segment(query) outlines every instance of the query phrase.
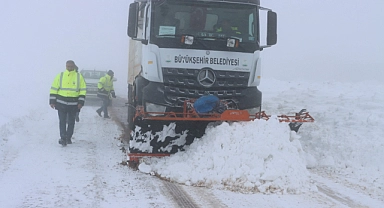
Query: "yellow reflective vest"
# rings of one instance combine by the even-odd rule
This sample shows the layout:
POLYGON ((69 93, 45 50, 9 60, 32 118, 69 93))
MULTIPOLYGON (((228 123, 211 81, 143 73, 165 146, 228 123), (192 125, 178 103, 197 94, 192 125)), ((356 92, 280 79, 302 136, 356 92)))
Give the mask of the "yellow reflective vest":
MULTIPOLYGON (((231 32, 238 34, 242 34, 240 33, 242 32, 238 31, 238 27, 231 27, 231 32)), ((221 27, 220 27, 216 29, 216 32, 223 32, 223 28, 221 27)))
POLYGON ((79 104, 84 105, 86 93, 86 84, 82 75, 74 70, 72 71, 65 70, 65 71, 57 75, 54 80, 51 87, 50 92, 50 104, 54 104, 57 106, 76 106, 79 104))
POLYGON ((107 74, 103 77, 101 77, 98 83, 98 97, 103 97, 108 98, 111 92, 114 91, 113 81, 111 76, 107 74))

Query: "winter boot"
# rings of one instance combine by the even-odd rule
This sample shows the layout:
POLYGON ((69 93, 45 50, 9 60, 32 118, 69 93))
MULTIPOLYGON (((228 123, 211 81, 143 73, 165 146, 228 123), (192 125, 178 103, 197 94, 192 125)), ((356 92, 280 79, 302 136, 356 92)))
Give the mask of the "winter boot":
POLYGON ((97 112, 97 114, 101 117, 102 117, 101 112, 101 110, 99 109, 95 111, 97 112))
POLYGON ((59 144, 63 145, 61 146, 66 146, 67 145, 67 141, 64 139, 60 139, 59 142, 59 144))
POLYGON ((72 144, 71 138, 68 138, 66 141, 67 144, 72 144))
POLYGON ((104 117, 104 118, 109 119, 111 118, 107 115, 105 116, 104 117))

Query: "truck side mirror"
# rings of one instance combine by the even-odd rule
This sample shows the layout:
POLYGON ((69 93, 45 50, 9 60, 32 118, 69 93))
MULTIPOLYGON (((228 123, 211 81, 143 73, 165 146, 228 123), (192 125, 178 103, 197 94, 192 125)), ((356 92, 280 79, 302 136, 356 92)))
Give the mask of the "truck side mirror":
POLYGON ((129 8, 128 23, 127 33, 129 37, 134 38, 138 37, 137 36, 138 28, 138 11, 139 3, 137 2, 133 3, 131 3, 129 8))
POLYGON ((277 15, 276 13, 272 11, 268 11, 267 16, 267 44, 268 46, 275 45, 277 42, 277 15))

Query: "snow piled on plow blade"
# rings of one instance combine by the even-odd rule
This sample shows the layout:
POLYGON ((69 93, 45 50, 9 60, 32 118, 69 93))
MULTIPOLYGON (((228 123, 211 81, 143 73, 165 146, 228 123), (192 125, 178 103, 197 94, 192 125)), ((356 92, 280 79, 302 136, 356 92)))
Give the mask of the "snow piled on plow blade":
POLYGON ((184 152, 179 152, 169 157, 159 158, 147 158, 143 166, 149 165, 151 170, 158 175, 169 180, 188 185, 229 189, 233 191, 247 192, 252 193, 256 192, 269 193, 299 193, 311 190, 314 186, 310 183, 309 174, 306 168, 305 153, 302 149, 299 141, 294 138, 296 134, 290 131, 287 123, 280 123, 274 116, 267 121, 263 120, 258 120, 247 122, 223 123, 214 127, 207 126, 206 134, 200 139, 196 139, 184 152))

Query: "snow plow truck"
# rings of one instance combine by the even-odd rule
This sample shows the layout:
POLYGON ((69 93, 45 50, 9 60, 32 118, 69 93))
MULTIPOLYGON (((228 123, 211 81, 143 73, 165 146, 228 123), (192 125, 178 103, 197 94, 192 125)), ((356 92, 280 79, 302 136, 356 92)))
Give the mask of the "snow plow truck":
MULTIPOLYGON (((184 146, 192 143, 195 138, 202 137, 208 124, 222 122, 250 121, 256 119, 269 119, 268 115, 261 111, 262 99, 262 93, 258 90, 261 74, 260 52, 265 48, 275 45, 277 41, 277 14, 271 10, 260 6, 260 0, 136 0, 129 5, 128 26, 127 32, 129 37, 128 96, 128 125, 130 133, 128 162, 135 164, 144 156, 163 156, 182 151, 184 146), (261 45, 261 27, 260 22, 262 12, 266 23, 265 45, 261 45)), ((304 110, 293 116, 280 116, 280 121, 290 123, 291 129, 295 130, 304 122, 314 121, 312 117, 304 110)))

